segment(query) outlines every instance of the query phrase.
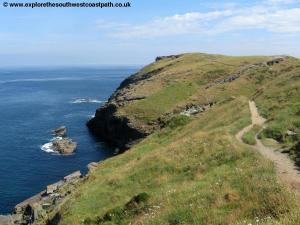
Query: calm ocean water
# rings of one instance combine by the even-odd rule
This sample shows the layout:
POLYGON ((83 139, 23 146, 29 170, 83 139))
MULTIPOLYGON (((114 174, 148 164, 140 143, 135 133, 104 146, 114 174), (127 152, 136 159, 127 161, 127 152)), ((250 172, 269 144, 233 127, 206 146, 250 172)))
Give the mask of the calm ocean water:
POLYGON ((48 185, 61 179, 66 175, 77 170, 86 171, 86 166, 89 162, 96 161, 112 156, 113 150, 94 139, 89 133, 85 125, 86 121, 94 114, 95 110, 105 101, 124 78, 135 72, 138 68, 128 67, 110 68, 66 68, 48 69, 44 68, 34 69, 0 69, 0 196, 0 214, 9 213, 16 204, 41 191, 48 185), (46 152, 41 150, 42 145, 49 142, 52 137, 50 130, 62 125, 66 125, 68 129, 68 136, 78 143, 78 148, 76 154, 66 157, 46 152))

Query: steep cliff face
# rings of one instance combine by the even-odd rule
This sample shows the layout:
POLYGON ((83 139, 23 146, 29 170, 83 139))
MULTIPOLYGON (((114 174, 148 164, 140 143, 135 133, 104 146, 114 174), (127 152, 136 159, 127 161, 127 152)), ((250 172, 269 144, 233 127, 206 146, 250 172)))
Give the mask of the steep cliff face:
POLYGON ((118 148, 121 152, 129 148, 130 144, 137 140, 145 137, 147 134, 139 130, 131 125, 129 119, 123 116, 119 116, 115 113, 117 113, 118 106, 112 103, 107 103, 106 105, 100 108, 96 112, 95 117, 88 122, 87 125, 92 133, 99 137, 103 139, 107 142, 118 148))
POLYGON ((150 79, 150 78, 159 73, 163 69, 159 69, 146 73, 137 73, 130 76, 122 82, 115 92, 111 96, 106 104, 97 110, 95 114, 95 117, 88 121, 87 125, 91 132, 96 136, 102 139, 107 142, 113 146, 117 147, 120 152, 122 152, 130 147, 134 143, 140 139, 144 138, 150 133, 149 129, 145 129, 145 126, 141 127, 136 123, 130 120, 129 116, 124 116, 119 114, 120 108, 124 107, 129 104, 146 98, 146 96, 141 96, 135 95, 134 91, 137 86, 146 80, 150 79))
POLYGON ((96 111, 95 117, 88 121, 87 125, 92 133, 107 142, 118 148, 121 152, 127 149, 138 140, 143 138, 152 133, 159 125, 160 118, 155 118, 150 121, 142 121, 135 113, 131 113, 125 110, 129 105, 134 105, 138 102, 146 99, 150 96, 159 91, 160 86, 165 86, 163 79, 170 80, 170 78, 165 77, 171 68, 185 57, 184 55, 179 55, 171 56, 158 57, 155 62, 145 67, 135 74, 130 76, 122 82, 115 92, 112 94, 107 103, 96 111))

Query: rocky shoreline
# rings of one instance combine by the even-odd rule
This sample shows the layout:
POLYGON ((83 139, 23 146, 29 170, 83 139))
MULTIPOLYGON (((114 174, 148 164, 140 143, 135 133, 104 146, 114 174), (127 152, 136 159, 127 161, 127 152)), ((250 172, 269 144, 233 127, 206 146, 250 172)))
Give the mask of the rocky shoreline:
MULTIPOLYGON (((60 205, 69 194, 71 194, 78 184, 86 178, 91 173, 97 168, 100 162, 93 162, 87 165, 88 172, 84 177, 79 170, 66 176, 61 180, 53 184, 48 185, 46 189, 16 205, 12 213, 8 215, 0 215, 0 225, 25 225, 38 224, 37 221, 52 221, 51 213, 59 210, 60 205)), ((51 144, 54 151, 62 155, 70 155, 74 153, 78 144, 67 137, 67 129, 64 125, 53 130, 52 129, 52 133, 55 138, 53 139, 51 144)))
POLYGON ((61 203, 64 201, 67 196, 71 194, 82 181, 88 176, 96 170, 100 162, 93 162, 87 165, 88 172, 84 177, 79 170, 66 176, 61 180, 53 184, 48 185, 45 190, 31 197, 16 205, 14 209, 12 214, 6 215, 0 215, 0 225, 29 225, 40 224, 37 222, 42 221, 47 224, 47 223, 52 221, 55 214, 60 208, 61 203))
MULTIPOLYGON (((140 100, 145 98, 145 96, 128 96, 130 93, 129 89, 133 86, 145 80, 156 74, 152 73, 142 77, 135 74, 124 80, 118 89, 114 92, 105 105, 97 110, 94 118, 93 118, 86 124, 92 133, 118 149, 118 154, 129 148, 135 142, 146 137, 149 133, 147 131, 140 129, 131 123, 127 117, 117 115, 117 111, 119 107, 129 102, 140 100)), ((51 224, 51 221, 55 220, 56 212, 58 212, 61 204, 69 194, 71 194, 79 183, 96 170, 100 162, 93 162, 87 165, 88 172, 84 177, 79 170, 65 177, 61 180, 53 184, 48 185, 45 190, 16 205, 12 213, 8 215, 0 215, 0 225, 24 225, 39 224, 39 221, 43 221, 43 224, 51 224)), ((52 147, 57 152, 63 155, 70 155, 76 150, 77 144, 71 140, 67 138, 67 129, 64 125, 51 131, 56 138, 52 142, 52 147)))

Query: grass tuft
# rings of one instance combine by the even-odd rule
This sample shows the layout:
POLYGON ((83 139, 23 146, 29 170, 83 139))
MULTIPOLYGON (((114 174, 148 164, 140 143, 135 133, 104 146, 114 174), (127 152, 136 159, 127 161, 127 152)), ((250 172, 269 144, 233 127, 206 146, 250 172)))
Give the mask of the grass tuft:
POLYGON ((256 136, 258 133, 262 128, 262 127, 258 125, 254 125, 252 129, 244 134, 242 138, 243 142, 250 145, 256 145, 257 141, 256 143, 256 136))

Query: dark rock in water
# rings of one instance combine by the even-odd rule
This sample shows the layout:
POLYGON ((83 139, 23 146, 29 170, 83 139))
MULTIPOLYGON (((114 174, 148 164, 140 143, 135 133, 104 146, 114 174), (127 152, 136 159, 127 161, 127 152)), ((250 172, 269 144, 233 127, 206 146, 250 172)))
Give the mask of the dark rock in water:
POLYGON ((64 155, 68 155, 73 154, 77 147, 77 143, 66 137, 67 135, 67 129, 64 125, 60 127, 53 130, 53 133, 56 137, 58 137, 53 140, 52 141, 52 146, 51 148, 52 150, 64 155))
POLYGON ((64 126, 62 126, 53 130, 54 135, 60 137, 66 137, 67 133, 67 128, 64 126))
POLYGON ((72 141, 72 140, 65 138, 57 140, 55 140, 53 142, 53 146, 54 150, 60 153, 61 154, 65 155, 69 155, 75 152, 75 151, 77 147, 77 143, 72 141))
POLYGON ((128 118, 116 115, 117 107, 115 104, 108 104, 103 107, 97 110, 95 117, 90 120, 87 124, 89 128, 95 135, 116 146, 121 149, 121 152, 128 148, 128 144, 138 139, 145 138, 146 134, 131 126, 128 118))

